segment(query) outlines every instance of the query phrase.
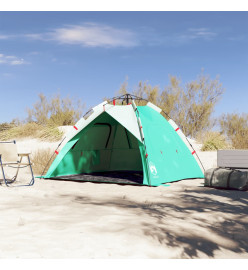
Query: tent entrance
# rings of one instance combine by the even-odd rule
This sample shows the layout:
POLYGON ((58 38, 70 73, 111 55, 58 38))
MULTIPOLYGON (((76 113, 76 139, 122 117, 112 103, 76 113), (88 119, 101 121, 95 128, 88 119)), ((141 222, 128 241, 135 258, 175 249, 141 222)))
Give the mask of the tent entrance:
POLYGON ((49 178, 65 180, 71 180, 104 182, 108 182, 128 184, 143 184, 143 165, 140 152, 140 144, 137 138, 123 126, 108 114, 104 113, 98 117, 87 127, 77 134, 77 139, 74 144, 64 157, 60 164, 49 178))
POLYGON ((52 179, 59 180, 81 181, 84 181, 106 183, 128 184, 141 185, 143 184, 143 172, 123 171, 112 171, 110 172, 103 172, 84 174, 70 175, 50 178, 52 179))

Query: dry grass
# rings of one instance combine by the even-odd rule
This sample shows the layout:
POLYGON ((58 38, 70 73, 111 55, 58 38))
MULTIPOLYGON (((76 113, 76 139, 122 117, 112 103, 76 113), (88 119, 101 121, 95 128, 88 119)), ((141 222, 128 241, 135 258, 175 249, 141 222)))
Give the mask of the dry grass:
POLYGON ((6 123, 1 123, 0 126, 0 133, 4 131, 6 131, 14 127, 14 126, 16 126, 11 123, 4 122, 6 123))
POLYGON ((54 160, 56 156, 52 150, 50 149, 38 149, 32 154, 31 159, 32 163, 33 163, 32 167, 34 172, 36 175, 41 175, 43 172, 43 176, 47 171, 54 160), (45 172, 44 170, 45 168, 45 172))
POLYGON ((202 133, 202 134, 198 136, 197 141, 203 144, 201 150, 202 151, 215 151, 219 149, 227 149, 232 147, 227 143, 227 142, 224 136, 222 135, 218 132, 208 131, 209 132, 202 133))
POLYGON ((232 142, 232 146, 236 149, 248 149, 248 116, 247 112, 242 114, 223 114, 220 118, 220 124, 222 131, 232 142))
POLYGON ((34 138, 38 138, 44 141, 56 141, 61 140, 63 134, 57 127, 53 126, 47 126, 39 125, 36 123, 33 122, 29 123, 23 124, 6 129, 0 131, 0 140, 4 140, 3 141, 12 139, 21 138, 27 138, 29 137, 34 138))
POLYGON ((244 130, 239 132, 240 133, 234 134, 236 135, 232 137, 232 143, 234 148, 237 149, 248 149, 248 129, 244 130))
POLYGON ((45 141, 58 141, 62 139, 63 133, 57 127, 51 126, 46 126, 42 128, 38 131, 36 138, 38 138, 45 141))

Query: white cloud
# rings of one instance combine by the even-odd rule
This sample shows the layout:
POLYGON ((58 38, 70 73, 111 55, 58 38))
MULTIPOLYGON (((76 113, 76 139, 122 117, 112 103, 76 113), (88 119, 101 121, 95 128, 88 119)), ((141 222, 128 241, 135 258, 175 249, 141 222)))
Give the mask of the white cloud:
POLYGON ((0 54, 0 64, 13 65, 20 65, 27 64, 26 60, 25 62, 24 59, 16 57, 17 56, 11 56, 13 55, 7 56, 9 55, 0 54))
POLYGON ((9 37, 6 35, 0 35, 0 40, 8 39, 9 37))
POLYGON ((53 31, 43 34, 31 34, 27 35, 29 38, 47 41, 51 40, 56 41, 62 44, 70 44, 81 45, 87 47, 130 47, 137 46, 139 43, 138 39, 135 33, 129 30, 125 29, 120 29, 109 26, 92 23, 89 23, 81 25, 71 25, 61 28, 54 29, 53 31))
MULTIPOLYGON (((141 27, 136 32, 132 30, 114 27, 105 24, 93 23, 83 23, 85 24, 69 25, 59 27, 43 33, 39 33, 21 34, 8 36, 0 35, 0 39, 15 38, 26 38, 34 40, 56 42, 60 44, 77 45, 85 47, 102 47, 106 48, 125 47, 133 47, 142 45, 157 46, 179 46, 193 42, 197 40, 206 41, 211 41, 218 37, 219 33, 208 28, 204 27, 200 27, 188 28, 181 32, 168 33, 159 32, 155 29, 151 27, 141 27)), ((19 60, 16 64, 21 63, 19 60)))
POLYGON ((7 77, 12 77, 12 74, 10 73, 2 73, 1 75, 4 77, 9 78, 7 77))
POLYGON ((147 27, 143 27, 139 33, 140 35, 140 39, 142 43, 150 46, 157 46, 174 47, 183 46, 186 44, 191 44, 196 41, 201 41, 205 42, 214 40, 218 37, 219 33, 211 30, 212 29, 202 27, 185 29, 182 31, 167 31, 167 28, 163 31, 160 30, 159 32, 154 28, 147 27))
POLYGON ((46 40, 45 36, 48 34, 27 34, 23 36, 33 39, 42 40, 46 40))
POLYGON ((217 35, 217 33, 209 30, 208 28, 189 28, 184 35, 182 35, 183 38, 192 40, 193 39, 199 39, 210 40, 214 39, 217 35))
POLYGON ((41 53, 37 51, 33 51, 28 54, 30 55, 34 55, 35 56, 40 54, 41 53))
POLYGON ((211 29, 205 28, 189 28, 184 31, 184 32, 179 33, 168 34, 170 35, 165 34, 159 37, 158 38, 158 34, 152 34, 150 40, 149 45, 154 45, 175 46, 182 46, 186 44, 190 44, 196 41, 201 41, 205 42, 214 40, 218 37, 218 33, 210 30, 211 29))

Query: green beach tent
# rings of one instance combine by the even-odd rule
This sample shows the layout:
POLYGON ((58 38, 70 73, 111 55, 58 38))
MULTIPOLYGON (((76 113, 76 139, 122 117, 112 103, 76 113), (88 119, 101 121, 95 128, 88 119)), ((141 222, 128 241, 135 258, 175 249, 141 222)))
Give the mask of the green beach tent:
POLYGON ((192 147, 177 125, 170 119, 168 122, 161 114, 162 110, 153 104, 149 102, 144 106, 136 106, 135 101, 135 96, 127 94, 112 100, 113 104, 105 101, 92 109, 91 114, 87 117, 80 119, 66 136, 66 140, 63 147, 60 151, 56 150, 56 157, 46 174, 43 178, 68 180, 89 181, 136 184, 154 186, 158 186, 165 183, 186 179, 199 178, 204 178, 202 167, 199 159, 192 147), (127 105, 116 105, 116 99, 125 101, 127 105))

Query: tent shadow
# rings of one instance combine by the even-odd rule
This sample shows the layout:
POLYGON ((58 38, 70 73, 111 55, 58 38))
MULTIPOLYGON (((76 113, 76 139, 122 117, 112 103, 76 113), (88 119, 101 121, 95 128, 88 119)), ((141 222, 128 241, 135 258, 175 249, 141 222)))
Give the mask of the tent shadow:
POLYGON ((232 251, 236 253, 248 253, 248 221, 247 217, 248 211, 248 207, 239 205, 231 206, 212 199, 202 199, 191 195, 187 195, 183 198, 189 202, 185 207, 181 206, 176 206, 170 205, 169 209, 170 213, 166 213, 162 209, 166 205, 160 205, 160 208, 156 214, 151 209, 147 213, 153 215, 156 222, 154 225, 146 223, 143 223, 143 231, 145 235, 151 237, 164 244, 171 247, 183 246, 183 255, 187 258, 193 258, 198 256, 198 251, 210 258, 214 257, 216 251, 222 249, 220 248, 232 251), (183 225, 174 230, 163 225, 163 218, 160 217, 166 214, 166 218, 173 218, 173 212, 185 213, 189 213, 194 216, 186 219, 182 217, 177 221, 182 224, 187 222, 187 227, 185 231, 183 225), (218 218, 218 213, 225 213, 225 218, 218 218), (208 216, 214 221, 208 222, 208 216), (211 213, 217 213, 212 218, 211 213), (189 225, 193 225, 191 230, 189 225))
MULTIPOLYGON (((215 258, 216 252, 221 252, 224 254, 227 250, 232 252, 236 255, 243 254, 248 254, 248 194, 247 192, 231 191, 208 189, 203 189, 193 190, 186 190, 183 195, 175 196, 175 198, 161 198, 160 200, 139 202, 134 200, 119 198, 115 199, 95 198, 75 196, 72 199, 76 202, 85 206, 99 206, 109 208, 113 207, 125 215, 129 216, 131 214, 137 216, 138 227, 143 236, 148 240, 152 240, 163 247, 174 249, 181 248, 181 254, 179 258, 196 258, 200 255, 209 258, 215 258), (226 199, 219 202, 218 196, 224 197, 226 199), (215 195, 216 197, 208 195, 215 195)), ((132 222, 127 220, 126 224, 122 224, 120 231, 127 230, 132 222)), ((104 224, 109 228, 108 224, 104 224)))

